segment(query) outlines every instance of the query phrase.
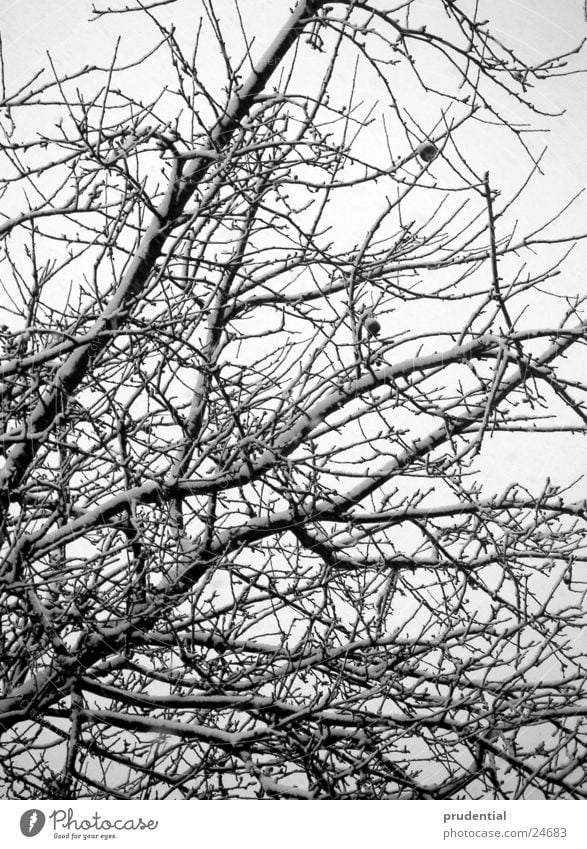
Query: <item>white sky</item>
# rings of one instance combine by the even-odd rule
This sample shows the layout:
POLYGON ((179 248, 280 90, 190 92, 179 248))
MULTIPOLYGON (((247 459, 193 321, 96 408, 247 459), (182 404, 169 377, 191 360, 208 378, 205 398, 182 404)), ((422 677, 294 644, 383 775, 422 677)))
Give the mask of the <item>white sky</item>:
MULTIPOLYGON (((72 70, 88 63, 109 64, 118 35, 123 34, 126 56, 131 31, 132 52, 137 58, 155 42, 156 32, 140 15, 115 15, 91 21, 93 0, 10 0, 0 6, 0 29, 4 46, 7 87, 13 90, 41 66, 47 67, 46 51, 50 52, 58 68, 72 70)), ((542 133, 533 137, 534 149, 539 151, 547 141, 551 148, 544 162, 545 175, 533 181, 519 210, 525 229, 542 220, 587 184, 587 163, 585 139, 587 128, 587 74, 563 78, 542 87, 540 104, 555 111, 566 109, 565 116, 552 122, 536 120, 550 129, 548 136, 542 133)), ((493 23, 495 33, 503 32, 503 41, 511 44, 530 63, 572 49, 586 31, 584 0, 481 0, 481 10, 493 23)), ((506 434, 486 443, 483 456, 483 475, 490 490, 509 483, 513 476, 535 487, 549 474, 555 481, 569 480, 587 466, 587 438, 560 437, 555 441, 542 437, 514 437, 506 434)), ((528 166, 505 133, 486 144, 480 127, 470 136, 467 153, 482 172, 490 169, 493 183, 508 192, 528 166)), ((241 0, 241 12, 248 32, 256 37, 253 55, 258 55, 274 35, 275 30, 287 16, 292 4, 289 0, 241 0)), ((194 33, 201 3, 181 3, 156 10, 161 20, 175 22, 179 39, 189 43, 194 33)), ((587 250, 582 245, 568 264, 560 285, 568 291, 585 292, 584 271, 587 250)), ((565 221, 564 230, 581 233, 587 230, 587 198, 583 198, 565 221)), ((233 0, 216 0, 214 5, 239 44, 238 23, 233 0)), ((357 202, 352 219, 356 227, 373 216, 372 204, 357 202)), ((146 74, 141 69, 141 86, 158 89, 157 63, 151 63, 146 74)), ((206 52, 206 44, 201 53, 202 73, 213 74, 217 51, 206 52)), ((421 0, 413 6, 416 13, 433 18, 437 0, 421 0)), ((132 0, 114 0, 110 5, 120 8, 130 4, 132 0)), ((94 0, 96 7, 105 8, 107 0, 94 0)))
MULTIPOLYGON (((120 15, 90 23, 92 0, 66 0, 57 3, 46 0, 4 0, 0 8, 0 31, 3 39, 8 90, 14 89, 47 63, 45 51, 49 50, 58 68, 72 70, 87 63, 109 64, 119 29, 128 41, 132 20, 132 51, 137 57, 153 43, 156 34, 137 16, 120 15)), ((544 89, 541 102, 554 110, 567 109, 564 119, 541 123, 552 128, 548 139, 551 149, 545 163, 545 175, 532 183, 519 210, 527 222, 522 230, 542 220, 587 184, 587 163, 585 137, 587 129, 587 75, 563 78, 544 89)), ((587 438, 574 436, 544 437, 509 434, 486 440, 481 463, 485 485, 490 492, 517 480, 539 489, 548 475, 557 483, 571 480, 587 467, 587 438)), ((582 0, 486 0, 485 4, 505 38, 530 62, 573 48, 580 32, 587 32, 582 0)), ((528 164, 503 133, 502 146, 494 134, 486 145, 480 127, 471 132, 468 153, 481 171, 489 169, 505 193, 517 183, 528 164)), ((255 32, 258 39, 253 53, 259 54, 289 11, 291 0, 242 0, 242 11, 251 33, 255 32)), ((194 31, 199 3, 193 2, 158 10, 163 20, 173 18, 187 42, 194 31)), ((582 246, 567 267, 561 285, 575 292, 587 291, 584 268, 587 250, 582 246)), ((580 201, 564 229, 580 233, 587 230, 587 199, 580 201)), ((151 63, 142 85, 156 90, 159 84, 156 63, 151 63)), ((236 25, 232 0, 216 0, 215 7, 236 25)), ((369 204, 354 209, 353 223, 373 215, 369 204)), ((417 3, 422 13, 432 12, 438 0, 417 3)), ((202 50, 202 65, 218 58, 202 50)), ((546 140, 542 134, 534 142, 538 151, 546 140)), ((133 0, 114 0, 122 7, 133 0)), ((95 0, 97 6, 103 7, 107 0, 95 0)))

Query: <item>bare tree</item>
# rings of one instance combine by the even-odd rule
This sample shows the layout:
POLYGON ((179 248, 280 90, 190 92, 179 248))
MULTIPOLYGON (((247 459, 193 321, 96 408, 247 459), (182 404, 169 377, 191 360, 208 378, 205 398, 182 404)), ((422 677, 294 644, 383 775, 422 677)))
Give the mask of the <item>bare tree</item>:
POLYGON ((518 219, 526 192, 542 168, 527 133, 554 120, 540 104, 541 84, 575 71, 576 51, 531 65, 496 38, 484 12, 465 0, 407 1, 390 10, 379 0, 299 0, 263 51, 253 15, 235 1, 200 0, 198 26, 172 26, 193 4, 131 2, 126 7, 93 9, 98 24, 115 16, 128 33, 148 19, 156 34, 151 51, 138 57, 122 37, 110 64, 63 74, 55 61, 15 89, 2 82, 1 280, 3 289, 1 540, 2 688, 0 722, 4 797, 16 798, 582 798, 586 796, 585 498, 547 477, 536 492, 516 481, 494 493, 483 475, 498 446, 534 439, 537 453, 571 437, 578 457, 587 420, 580 360, 587 328, 578 285, 558 288, 568 253, 584 236, 560 227, 562 210, 545 207, 543 223, 524 230, 518 219), (494 174, 497 156, 475 142, 501 132, 517 160, 506 186, 494 174))

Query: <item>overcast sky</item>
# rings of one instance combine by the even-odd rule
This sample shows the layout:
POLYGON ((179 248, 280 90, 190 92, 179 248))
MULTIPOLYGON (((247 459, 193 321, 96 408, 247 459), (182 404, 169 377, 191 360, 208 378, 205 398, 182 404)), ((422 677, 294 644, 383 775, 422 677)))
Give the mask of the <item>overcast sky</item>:
MULTIPOLYGON (((155 42, 155 31, 141 15, 120 14, 92 20, 92 5, 105 9, 108 0, 65 0, 49 3, 45 0, 11 0, 0 5, 0 29, 3 39, 7 89, 14 90, 41 67, 47 67, 47 50, 59 69, 71 71, 87 63, 109 64, 118 36, 124 36, 124 54, 138 57, 155 42)), ((548 142, 550 149, 544 161, 545 174, 532 183, 519 210, 525 222, 520 231, 536 225, 587 184, 587 158, 585 154, 585 133, 587 129, 587 75, 566 76, 541 88, 540 103, 553 111, 566 110, 564 117, 555 121, 536 121, 549 129, 549 134, 538 133, 531 140, 537 152, 548 142)), ((503 38, 531 64, 574 48, 587 30, 583 0, 486 0, 480 9, 491 19, 496 34, 503 33, 503 38)), ((543 437, 526 438, 507 435, 487 441, 484 452, 484 476, 488 486, 498 488, 508 483, 513 475, 532 486, 539 486, 546 474, 559 481, 570 480, 587 461, 587 438, 563 437, 545 451, 543 437)), ((492 179, 505 191, 519 181, 522 167, 519 154, 506 134, 493 137, 486 150, 481 131, 476 139, 471 139, 469 151, 480 171, 491 169, 492 179)), ((287 17, 291 0, 241 0, 241 11, 248 36, 256 36, 252 53, 257 56, 274 35, 276 29, 287 17)), ((162 20, 177 25, 178 38, 191 42, 201 4, 180 2, 156 11, 162 20)), ((587 252, 582 245, 568 264, 560 285, 574 292, 585 291, 584 269, 587 252)), ((215 5, 238 44, 242 42, 233 0, 216 0, 215 5)), ((587 230, 587 198, 582 198, 562 229, 579 233, 587 230)), ((141 84, 156 89, 159 82, 156 62, 141 68, 141 84)), ((205 44, 200 54, 203 72, 213 73, 217 50, 207 53, 205 44)), ((422 0, 413 6, 415 14, 434 16, 437 0, 422 0)), ((572 68, 587 63, 587 50, 580 59, 571 61, 572 68)), ((121 9, 132 0, 116 0, 110 5, 121 9)))

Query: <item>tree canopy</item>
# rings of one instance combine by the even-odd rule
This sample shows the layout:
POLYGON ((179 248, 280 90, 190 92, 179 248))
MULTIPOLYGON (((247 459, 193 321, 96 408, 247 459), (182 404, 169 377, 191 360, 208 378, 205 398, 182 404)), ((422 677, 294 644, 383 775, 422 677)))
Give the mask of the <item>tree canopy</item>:
POLYGON ((104 63, 99 37, 88 65, 63 71, 56 55, 12 87, 6 46, 2 54, 0 220, 2 467, 0 471, 1 759, 4 798, 238 798, 345 799, 582 798, 586 796, 585 488, 580 479, 587 418, 582 360, 587 330, 582 290, 571 253, 585 250, 572 199, 544 198, 540 211, 527 202, 548 161, 532 134, 557 125, 548 92, 581 71, 580 44, 536 62, 497 26, 488 2, 408 0, 391 9, 381 0, 299 0, 296 5, 129 0, 128 5, 94 8, 92 27, 119 27, 114 51, 104 63), (536 487, 513 476, 496 490, 490 472, 530 444, 540 470, 536 487), (567 483, 556 476, 563 450, 569 458, 567 483))

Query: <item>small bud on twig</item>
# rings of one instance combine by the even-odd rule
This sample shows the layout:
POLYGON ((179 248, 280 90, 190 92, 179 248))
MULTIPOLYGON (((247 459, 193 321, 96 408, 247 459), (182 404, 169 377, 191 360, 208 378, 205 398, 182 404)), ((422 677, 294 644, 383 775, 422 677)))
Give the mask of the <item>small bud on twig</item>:
POLYGON ((371 314, 370 314, 365 317, 364 324, 365 329, 370 337, 374 337, 378 336, 381 330, 381 326, 378 320, 371 314))
POLYGON ((416 152, 421 159, 426 163, 432 162, 438 155, 439 153, 438 149, 435 144, 429 141, 426 141, 419 145, 416 152))

